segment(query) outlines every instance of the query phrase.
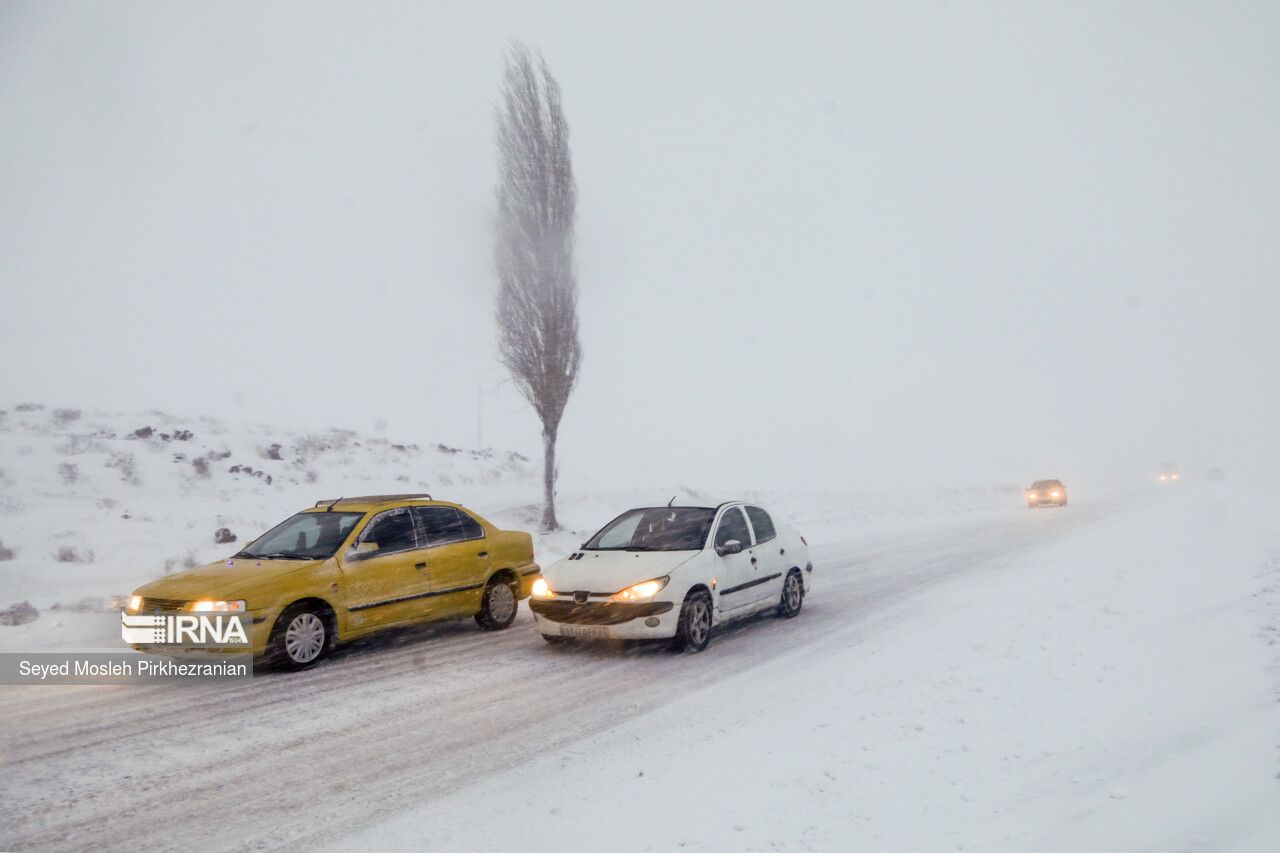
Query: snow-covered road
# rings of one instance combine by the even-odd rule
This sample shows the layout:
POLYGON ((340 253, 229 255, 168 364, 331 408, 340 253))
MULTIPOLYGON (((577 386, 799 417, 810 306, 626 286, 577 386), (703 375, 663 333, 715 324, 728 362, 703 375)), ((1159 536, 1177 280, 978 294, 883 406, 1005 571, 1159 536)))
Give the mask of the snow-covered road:
MULTIPOLYGON (((996 509, 864 529, 835 527, 811 534, 818 586, 795 621, 768 617, 719 633, 702 655, 672 655, 655 648, 547 647, 534 635, 526 609, 510 631, 484 635, 468 621, 406 632, 345 648, 314 671, 261 674, 243 688, 0 687, 0 850, 155 849, 355 848, 370 840, 404 849, 507 849, 524 839, 544 850, 565 832, 587 831, 571 849, 665 849, 683 842, 696 849, 846 849, 850 836, 885 849, 953 849, 966 839, 986 849, 1043 849, 1065 830, 1048 785, 1065 784, 1066 811, 1079 810, 1094 842, 1106 842, 1108 822, 1090 824, 1088 762, 1099 757, 1050 724, 1054 714, 1037 703, 1067 701, 1082 688, 1134 703, 1125 714, 1081 718, 1079 738, 1104 745, 1106 760, 1152 767, 1161 757, 1123 752, 1162 728, 1128 732, 1150 709, 1142 694, 1178 674, 1199 686, 1226 653, 1251 651, 1237 687, 1255 706, 1243 744, 1260 749, 1241 766, 1271 783, 1248 791, 1246 815, 1266 793, 1280 805, 1275 730, 1277 674, 1262 631, 1276 623, 1275 577, 1264 577, 1275 544, 1262 506, 1245 515, 1222 493, 1075 505, 1063 510, 996 509), (1126 685, 1126 661, 1141 671, 1161 656, 1158 648, 1101 662, 1092 640, 1133 642, 1216 594, 1225 600, 1206 623, 1214 637, 1251 595, 1257 619, 1222 649, 1196 642, 1168 650, 1184 663, 1126 685), (966 778, 976 805, 941 795, 966 778), (1051 642, 1040 628, 1055 618, 1070 635, 1051 642), (1204 566, 1215 566, 1222 583, 1197 587, 1204 566), (1049 773, 1055 754, 1070 766, 1049 773), (1051 680, 1070 689, 1044 691, 1051 680)), ((1236 837, 1241 850, 1276 849, 1278 820, 1262 816, 1236 837)), ((1205 721, 1190 727, 1204 744, 1219 733, 1205 721)), ((1121 804, 1106 787, 1096 789, 1101 805, 1121 804)), ((1143 849, 1103 843, 1074 849, 1143 849)))

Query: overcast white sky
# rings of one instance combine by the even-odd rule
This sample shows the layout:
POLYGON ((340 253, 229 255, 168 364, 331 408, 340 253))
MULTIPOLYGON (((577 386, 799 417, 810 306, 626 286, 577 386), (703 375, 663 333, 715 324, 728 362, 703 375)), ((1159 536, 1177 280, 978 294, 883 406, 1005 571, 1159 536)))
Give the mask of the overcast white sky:
MULTIPOLYGON (((578 259, 585 366, 560 432, 562 487, 593 480, 672 485, 879 487, 888 484, 992 485, 1056 476, 1073 483, 1147 477, 1169 459, 1196 476, 1215 464, 1242 473, 1279 464, 1280 260, 1280 6, 1272 2, 1035 3, 340 3, 0 2, 0 409, 24 402, 118 410, 149 409, 307 427, 385 428, 395 441, 476 445, 478 390, 501 382, 492 326, 493 117, 504 45, 515 37, 542 51, 563 88, 580 193, 578 259)), ((507 384, 483 396, 483 444, 539 453, 538 422, 507 384)))

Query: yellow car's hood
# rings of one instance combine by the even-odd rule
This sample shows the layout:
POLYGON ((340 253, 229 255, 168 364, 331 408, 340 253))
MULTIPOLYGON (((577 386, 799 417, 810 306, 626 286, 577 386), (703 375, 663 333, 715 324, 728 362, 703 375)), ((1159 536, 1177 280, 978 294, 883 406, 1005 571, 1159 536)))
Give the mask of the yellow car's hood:
POLYGON ((180 600, 231 600, 237 598, 237 593, 253 585, 292 572, 322 564, 323 560, 247 559, 243 558, 220 561, 186 570, 143 585, 134 593, 146 597, 180 600))

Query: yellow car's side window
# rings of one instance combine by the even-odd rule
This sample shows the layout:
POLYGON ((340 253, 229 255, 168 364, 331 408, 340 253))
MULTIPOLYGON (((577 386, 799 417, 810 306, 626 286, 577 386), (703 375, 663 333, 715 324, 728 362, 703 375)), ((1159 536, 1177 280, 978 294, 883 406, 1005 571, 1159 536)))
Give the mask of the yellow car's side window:
POLYGON ((407 508, 400 507, 381 513, 372 520, 361 534, 355 548, 356 555, 376 554, 381 555, 416 549, 420 547, 412 517, 407 508))
POLYGON ((485 537, 483 529, 472 517, 452 507, 440 506, 414 507, 413 511, 417 517, 422 533, 427 541, 425 547, 433 547, 476 539, 485 537))

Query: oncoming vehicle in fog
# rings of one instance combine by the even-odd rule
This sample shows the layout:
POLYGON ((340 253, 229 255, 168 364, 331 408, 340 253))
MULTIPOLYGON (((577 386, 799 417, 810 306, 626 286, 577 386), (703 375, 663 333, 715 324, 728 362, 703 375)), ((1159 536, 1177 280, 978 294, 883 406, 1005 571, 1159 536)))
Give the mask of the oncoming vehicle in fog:
MULTIPOLYGON (((470 616, 485 630, 505 629, 515 619, 519 599, 526 598, 539 571, 528 533, 501 530, 460 505, 432 500, 429 495, 383 495, 321 501, 268 531, 229 559, 167 576, 140 587, 130 599, 128 613, 203 612, 252 613, 254 655, 294 670, 311 665, 336 644, 391 626, 470 616)), ((138 651, 173 653, 173 647, 133 644, 138 651)))
POLYGON ((1034 508, 1051 505, 1058 506, 1067 506, 1067 489, 1058 479, 1035 481, 1027 491, 1027 498, 1029 507, 1034 508))
POLYGON ((805 539, 779 523, 761 507, 741 502, 729 502, 713 508, 688 506, 646 507, 631 509, 611 521, 578 550, 550 566, 533 585, 530 603, 537 629, 547 642, 563 642, 578 638, 639 640, 668 639, 674 648, 701 651, 708 644, 713 626, 772 609, 785 618, 797 616, 810 589, 813 569, 805 539))

